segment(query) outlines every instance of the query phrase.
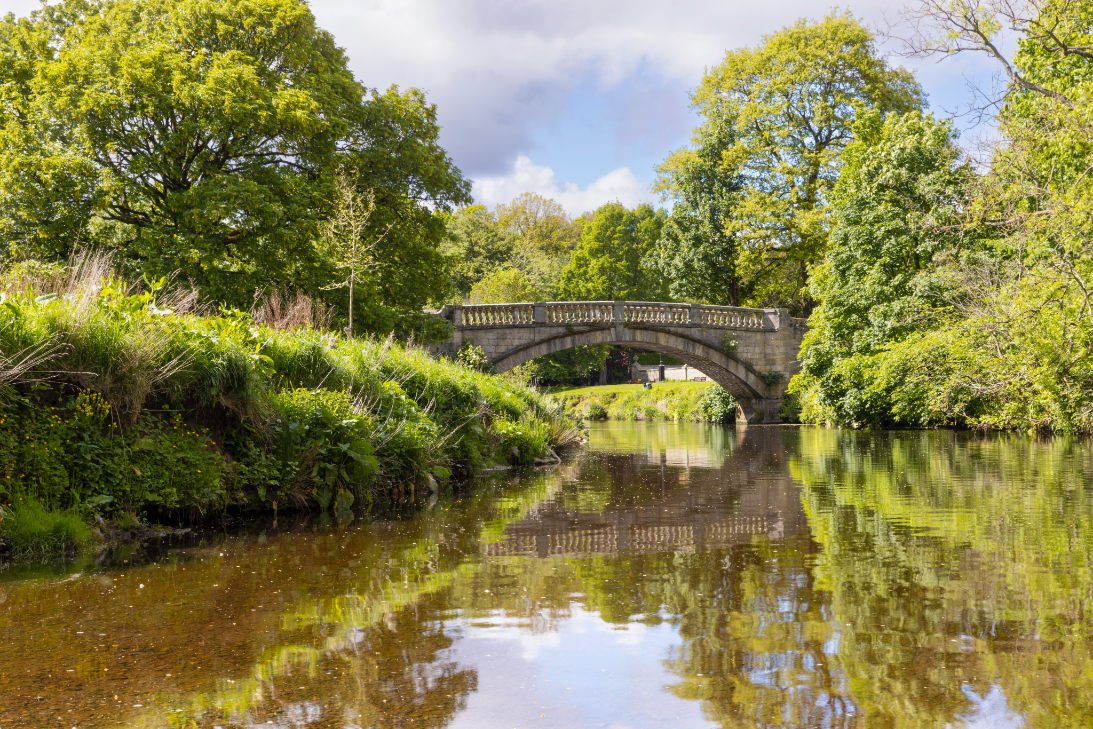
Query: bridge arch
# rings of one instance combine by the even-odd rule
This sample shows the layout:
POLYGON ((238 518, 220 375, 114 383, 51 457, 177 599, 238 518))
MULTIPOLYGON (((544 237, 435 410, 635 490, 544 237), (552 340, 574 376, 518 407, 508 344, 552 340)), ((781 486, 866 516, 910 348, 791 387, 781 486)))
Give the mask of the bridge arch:
POLYGON ((583 345, 615 345, 662 353, 675 358, 701 371, 729 392, 740 402, 769 397, 769 387, 759 374, 734 358, 700 341, 676 332, 624 327, 611 328, 561 334, 524 345, 504 353, 492 362, 499 374, 535 358, 583 345))
POLYGON ((454 333, 449 341, 432 346, 437 355, 456 356, 461 347, 469 343, 479 346, 497 370, 503 372, 535 358, 582 345, 608 344, 664 353, 700 370, 735 396, 738 404, 738 422, 776 422, 786 383, 797 371, 800 345, 807 325, 783 309, 753 309, 694 304, 618 301, 579 301, 447 306, 437 314, 451 322, 454 333))

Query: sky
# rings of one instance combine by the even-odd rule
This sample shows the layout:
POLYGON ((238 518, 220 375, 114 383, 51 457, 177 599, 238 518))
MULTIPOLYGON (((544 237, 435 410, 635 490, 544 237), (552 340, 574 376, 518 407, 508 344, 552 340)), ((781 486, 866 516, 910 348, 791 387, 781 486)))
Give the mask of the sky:
MULTIPOLYGON (((476 201, 492 207, 528 190, 556 199, 574 216, 615 199, 628 205, 659 200, 650 190, 655 166, 671 151, 687 144, 697 120, 689 108, 689 93, 699 84, 706 69, 719 63, 727 50, 756 44, 765 36, 803 17, 818 19, 832 9, 802 0, 677 0, 673 2, 630 0, 310 0, 319 25, 333 33, 357 78, 371 88, 418 87, 437 105, 442 144, 472 184, 476 201)), ((939 62, 892 57, 891 63, 914 68, 935 112, 945 116, 966 109, 972 99, 968 83, 989 86, 994 67, 984 58, 964 56, 939 62)), ((853 0, 840 6, 873 28, 894 19, 903 4, 871 0, 853 0)), ((0 14, 24 15, 40 5, 36 0, 0 0, 0 14)), ((880 44, 885 53, 897 50, 893 45, 880 44)))

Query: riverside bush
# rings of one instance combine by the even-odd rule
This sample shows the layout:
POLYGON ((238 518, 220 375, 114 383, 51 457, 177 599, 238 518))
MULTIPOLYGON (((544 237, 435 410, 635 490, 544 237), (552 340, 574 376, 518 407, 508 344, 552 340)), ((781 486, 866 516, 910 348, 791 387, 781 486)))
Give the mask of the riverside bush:
POLYGON ((50 510, 74 510, 86 513, 139 509, 156 504, 171 509, 182 506, 204 510, 222 505, 226 494, 221 478, 225 459, 209 448, 212 444, 206 431, 187 426, 177 414, 167 420, 147 414, 123 432, 109 423, 109 408, 99 394, 84 392, 65 407, 44 407, 32 397, 17 397, 0 409, 0 502, 32 501, 50 510))
POLYGON ((69 511, 50 511, 33 499, 26 498, 18 500, 6 508, 0 506, 0 551, 9 551, 24 556, 42 556, 61 552, 88 544, 91 540, 91 529, 78 515, 69 511))
POLYGON ((503 418, 494 422, 494 430, 500 440, 500 453, 508 456, 510 462, 525 464, 531 463, 534 459, 544 456, 549 447, 547 440, 547 429, 543 424, 534 420, 515 421, 503 418))
POLYGON ((594 401, 589 404, 586 412, 586 416, 589 420, 596 421, 604 421, 608 419, 608 412, 606 407, 601 402, 594 401))
POLYGON ((698 405, 699 411, 706 421, 723 424, 734 422, 736 417, 736 402, 734 397, 720 386, 715 384, 706 389, 698 405))
MULTIPOLYGON (((313 497, 323 510, 327 509, 336 493, 346 491, 357 496, 366 492, 380 466, 369 438, 375 431, 371 415, 360 413, 347 393, 327 390, 297 388, 272 395, 272 405, 278 416, 271 422, 272 448, 278 465, 277 493, 272 495, 272 500, 286 502, 289 496, 301 505, 307 502, 305 493, 313 497)), ((268 495, 258 492, 259 499, 264 499, 268 495)))

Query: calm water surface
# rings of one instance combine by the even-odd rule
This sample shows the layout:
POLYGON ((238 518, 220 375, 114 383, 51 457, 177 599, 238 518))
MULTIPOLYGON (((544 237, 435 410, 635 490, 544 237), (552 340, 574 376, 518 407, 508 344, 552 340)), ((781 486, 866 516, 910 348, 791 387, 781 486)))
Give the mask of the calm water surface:
POLYGON ((589 446, 567 465, 486 484, 464 500, 437 503, 412 519, 323 526, 314 519, 243 535, 212 534, 72 565, 0 573, 0 728, 5 727, 974 727, 1093 727, 1093 447, 1084 442, 946 433, 863 433, 807 428, 754 427, 737 431, 683 424, 607 423, 593 425, 589 446))

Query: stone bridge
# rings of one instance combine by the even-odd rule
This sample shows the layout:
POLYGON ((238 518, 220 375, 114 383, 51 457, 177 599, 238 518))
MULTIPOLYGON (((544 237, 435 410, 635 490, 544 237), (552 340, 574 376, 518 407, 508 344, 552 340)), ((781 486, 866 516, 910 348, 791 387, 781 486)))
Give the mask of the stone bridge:
POLYGON ((688 304, 618 301, 554 302, 448 306, 439 313, 456 328, 452 339, 438 347, 440 353, 453 357, 467 341, 482 348, 498 372, 503 372, 532 359, 581 345, 614 345, 667 354, 698 369, 734 395, 738 404, 738 421, 775 423, 788 381, 798 370, 798 352, 806 328, 805 320, 791 317, 786 309, 756 309, 688 304))

